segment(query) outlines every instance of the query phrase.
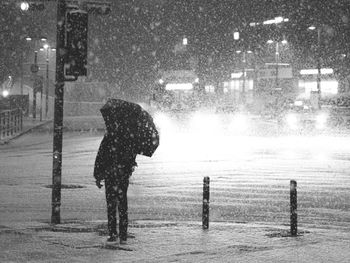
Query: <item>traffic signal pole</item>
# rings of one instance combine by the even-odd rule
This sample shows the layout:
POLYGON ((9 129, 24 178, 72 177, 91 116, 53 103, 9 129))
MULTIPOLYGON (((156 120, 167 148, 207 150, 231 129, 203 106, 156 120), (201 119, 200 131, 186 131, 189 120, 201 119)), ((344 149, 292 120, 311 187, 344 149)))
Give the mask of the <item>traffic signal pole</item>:
POLYGON ((53 146, 53 162, 52 185, 52 207, 51 224, 60 224, 61 190, 62 163, 63 117, 64 84, 65 80, 64 71, 64 63, 65 45, 64 41, 65 31, 65 22, 66 4, 65 0, 57 0, 57 26, 56 49, 56 80, 55 89, 54 112, 54 123, 53 146))
POLYGON ((65 81, 72 81, 77 80, 78 76, 86 76, 87 38, 88 27, 87 18, 88 13, 106 14, 110 12, 110 7, 109 3, 105 3, 90 1, 83 2, 83 7, 86 11, 79 10, 79 3, 74 3, 68 1, 69 5, 66 2, 66 0, 57 0, 57 23, 56 52, 56 78, 55 89, 54 112, 53 156, 52 187, 52 205, 51 224, 61 224, 60 214, 61 202, 62 161, 63 121, 64 91, 64 85, 65 81), (71 31, 67 31, 66 28, 69 23, 71 31), (69 71, 65 70, 65 64, 67 64, 69 71), (75 37, 71 34, 74 33, 75 37))

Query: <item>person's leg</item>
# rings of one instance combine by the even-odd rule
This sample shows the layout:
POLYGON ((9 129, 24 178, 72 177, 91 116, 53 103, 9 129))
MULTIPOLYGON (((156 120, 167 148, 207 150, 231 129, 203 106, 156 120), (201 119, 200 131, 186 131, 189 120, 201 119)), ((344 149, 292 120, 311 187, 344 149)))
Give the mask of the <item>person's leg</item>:
POLYGON ((117 208, 117 187, 114 182, 110 181, 111 180, 106 180, 105 185, 106 194, 107 208, 108 229, 108 230, 110 238, 109 237, 110 241, 112 241, 116 240, 117 232, 117 228, 116 230, 117 224, 116 212, 117 208))
POLYGON ((129 178, 127 177, 128 178, 123 178, 120 182, 118 186, 117 195, 118 202, 119 222, 119 233, 120 241, 126 241, 127 239, 128 219, 128 209, 127 196, 127 192, 129 184, 129 178))

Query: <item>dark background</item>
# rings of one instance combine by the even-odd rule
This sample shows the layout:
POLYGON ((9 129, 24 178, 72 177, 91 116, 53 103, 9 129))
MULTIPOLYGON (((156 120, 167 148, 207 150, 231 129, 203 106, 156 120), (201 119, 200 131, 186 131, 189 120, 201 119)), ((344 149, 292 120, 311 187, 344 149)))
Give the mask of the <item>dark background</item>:
MULTIPOLYGON (((228 78, 234 67, 238 65, 239 60, 235 51, 239 49, 252 50, 256 53, 256 60, 266 59, 268 52, 273 53, 265 42, 269 39, 280 40, 287 38, 289 51, 285 53, 286 59, 297 69, 311 67, 316 69, 317 49, 317 32, 306 29, 312 24, 322 28, 321 48, 322 67, 331 67, 335 69, 338 79, 350 75, 350 1, 346 0, 200 0, 152 0, 148 1, 136 0, 117 0, 112 2, 112 13, 103 16, 89 15, 88 72, 88 80, 109 82, 130 93, 149 89, 155 81, 159 70, 177 67, 173 51, 176 44, 181 43, 183 36, 188 38, 187 56, 195 62, 197 73, 208 82, 217 82, 228 78), (277 25, 250 27, 249 23, 272 19, 277 16, 289 17, 289 22, 277 25), (241 31, 240 41, 233 41, 233 31, 241 31)), ((14 2, 1 0, 0 8, 0 81, 4 80, 10 75, 16 79, 20 76, 21 52, 27 53, 30 49, 25 40, 28 35, 38 37, 45 36, 53 47, 56 40, 56 2, 45 1, 45 11, 22 12, 14 2)))

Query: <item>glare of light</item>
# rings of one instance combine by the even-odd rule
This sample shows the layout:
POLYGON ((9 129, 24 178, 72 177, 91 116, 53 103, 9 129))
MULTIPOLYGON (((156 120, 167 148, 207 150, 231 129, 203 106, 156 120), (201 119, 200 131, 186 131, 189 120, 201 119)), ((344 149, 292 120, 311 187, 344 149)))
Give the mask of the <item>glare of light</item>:
MULTIPOLYGON (((300 74, 303 75, 317 75, 318 73, 318 69, 302 69, 301 71, 300 69, 300 74)), ((333 74, 333 72, 334 72, 332 68, 321 68, 321 74, 325 75, 326 74, 333 74)))
POLYGON ((197 112, 191 117, 190 122, 190 129, 194 132, 200 137, 202 135, 213 134, 217 130, 220 125, 219 124, 219 120, 216 114, 210 114, 199 112, 197 112))
POLYGON ((31 41, 33 39, 30 37, 26 37, 27 42, 28 41, 31 41))
POLYGON ((294 114, 288 114, 286 117, 286 122, 289 128, 293 129, 297 129, 298 127, 298 123, 297 116, 294 114))
POLYGON ((47 41, 47 40, 48 39, 44 38, 39 39, 44 42, 47 41))
POLYGON ((288 41, 284 39, 285 40, 283 40, 280 42, 284 45, 288 43, 288 41))
POLYGON ((315 30, 317 28, 314 26, 309 26, 308 29, 311 30, 315 30))
POLYGON ((193 87, 192 83, 168 83, 165 88, 167 90, 192 90, 193 88, 193 87))
POLYGON ((3 90, 2 94, 4 98, 5 96, 5 98, 9 95, 9 91, 7 90, 3 90))
POLYGON ((321 86, 321 91, 322 93, 331 94, 333 95, 338 94, 338 85, 339 85, 338 81, 334 80, 324 80, 326 81, 322 81, 321 86))
POLYGON ((188 39, 187 38, 183 38, 183 45, 187 45, 188 43, 188 39))
POLYGON ((230 132, 243 132, 248 130, 249 126, 248 117, 244 114, 239 113, 234 115, 232 121, 230 122, 229 129, 230 132))
POLYGON ((47 50, 49 47, 49 45, 48 44, 44 44, 43 47, 43 48, 47 50))
POLYGON ((289 20, 288 18, 284 18, 280 16, 278 17, 273 18, 275 19, 271 19, 264 21, 263 22, 264 25, 277 24, 285 22, 288 22, 289 20))
POLYGON ((267 43, 270 44, 274 43, 274 41, 272 40, 268 40, 267 43))
POLYGON ((327 114, 323 113, 322 113, 316 116, 316 128, 318 129, 322 129, 326 128, 326 125, 328 117, 327 114))
POLYGON ((240 37, 239 32, 234 32, 233 37, 234 35, 234 40, 239 40, 240 37))
POLYGON ((296 106, 302 106, 303 105, 303 101, 295 101, 294 104, 296 106))
POLYGON ((264 21, 263 22, 264 25, 273 24, 275 23, 275 19, 273 19, 264 21))
POLYGON ((243 51, 240 50, 237 50, 236 53, 239 54, 243 51))
POLYGON ((215 91, 215 87, 212 85, 206 85, 205 87, 205 91, 208 93, 214 93, 215 91))
POLYGON ((51 51, 55 52, 57 50, 54 48, 52 48, 51 51))
POLYGON ((159 81, 159 84, 163 85, 161 84, 164 84, 164 80, 163 79, 159 79, 158 83, 159 81))
POLYGON ((159 112, 157 113, 156 113, 154 117, 154 121, 156 125, 157 126, 158 126, 160 130, 166 130, 168 132, 172 130, 172 126, 170 118, 165 113, 159 112))
POLYGON ((23 11, 27 11, 29 8, 29 3, 27 2, 22 2, 20 5, 21 10, 23 11))
POLYGON ((276 24, 278 23, 282 23, 284 21, 283 17, 277 17, 274 19, 276 24))
POLYGON ((231 73, 231 78, 234 79, 238 79, 242 77, 243 73, 241 72, 237 72, 239 73, 231 73))
POLYGON ((247 53, 249 54, 254 53, 250 50, 248 50, 247 53))
POLYGON ((199 83, 199 78, 196 78, 195 81, 195 83, 199 83))

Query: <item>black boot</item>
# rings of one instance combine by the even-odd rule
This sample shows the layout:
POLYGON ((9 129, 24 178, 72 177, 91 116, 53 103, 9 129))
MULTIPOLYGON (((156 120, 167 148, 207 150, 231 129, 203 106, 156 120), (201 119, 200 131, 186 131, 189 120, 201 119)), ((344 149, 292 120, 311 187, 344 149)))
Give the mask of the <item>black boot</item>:
POLYGON ((107 237, 107 242, 116 242, 117 240, 117 234, 110 234, 108 238, 107 237))

